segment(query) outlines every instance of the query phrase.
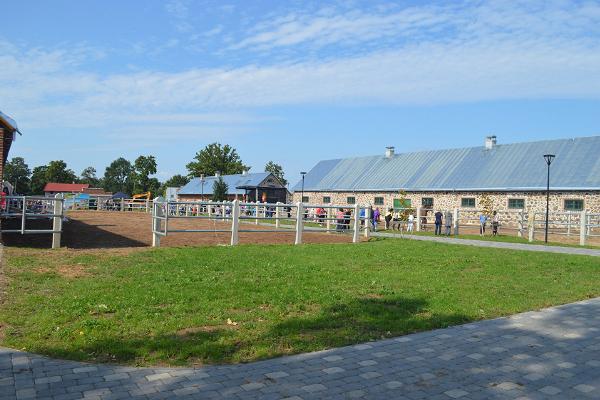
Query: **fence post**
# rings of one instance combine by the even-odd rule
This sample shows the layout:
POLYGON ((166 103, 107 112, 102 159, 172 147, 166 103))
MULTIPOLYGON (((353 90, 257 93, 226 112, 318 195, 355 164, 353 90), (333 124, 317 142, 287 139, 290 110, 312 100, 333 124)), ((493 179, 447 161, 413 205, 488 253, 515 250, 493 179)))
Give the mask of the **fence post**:
POLYGON ((330 233, 331 225, 331 219, 333 214, 331 210, 335 210, 331 208, 327 208, 326 216, 327 218, 326 225, 327 233, 330 233))
POLYGON ((523 237, 523 232, 524 226, 523 222, 524 218, 524 210, 520 210, 518 214, 518 219, 517 223, 518 227, 517 236, 519 237, 523 237))
POLYGON ((60 248, 61 242, 62 227, 63 209, 63 195, 59 193, 55 195, 54 208, 53 226, 52 243, 52 248, 55 249, 60 248))
POLYGON ((150 210, 149 205, 149 199, 146 199, 145 206, 146 210, 145 210, 147 214, 150 210))
POLYGON ((418 232, 420 232, 422 228, 421 217, 422 219, 422 208, 418 206, 416 212, 417 210, 416 221, 417 219, 416 230, 418 232))
POLYGON ((571 234, 571 222, 572 218, 571 217, 572 215, 571 211, 568 211, 567 214, 567 236, 570 236, 571 234))
POLYGON ((360 206, 357 204, 355 204, 354 211, 354 226, 353 239, 353 243, 357 243, 360 242, 359 236, 360 230, 360 206))
POLYGON ((21 234, 24 234, 25 230, 26 220, 27 207, 26 200, 26 196, 23 196, 22 199, 22 210, 21 219, 22 217, 21 224, 21 234))
POLYGON ((304 206, 303 203, 299 202, 297 204, 296 229, 295 244, 298 245, 302 243, 303 223, 304 206))
MULTIPOLYGON (((156 217, 162 217, 163 212, 161 203, 163 199, 162 197, 158 197, 153 200, 152 215, 151 213, 152 219, 152 229, 153 233, 152 242, 152 247, 160 247, 160 236, 158 233, 161 229, 161 219, 156 217)), ((167 214, 169 211, 167 207, 167 214)), ((167 205, 168 208, 168 202, 167 205)))
POLYGON ((280 218, 279 220, 281 213, 280 214, 281 207, 279 206, 283 203, 277 201, 275 209, 275 225, 276 229, 279 229, 280 227, 280 218))
POLYGON ((121 198, 120 211, 123 212, 124 210, 124 198, 121 198))
POLYGON ((239 227, 240 207, 239 200, 235 199, 232 203, 232 214, 231 212, 232 217, 231 240, 231 246, 237 245, 239 241, 239 227))
POLYGON ((454 230, 454 235, 458 236, 459 234, 459 216, 460 218, 459 208, 454 208, 453 222, 454 226, 453 228, 454 230))
POLYGON ((368 239, 370 237, 371 223, 371 211, 369 207, 365 207, 364 228, 365 226, 364 233, 364 237, 368 239))
POLYGON ((528 240, 529 242, 533 242, 535 238, 535 214, 534 210, 529 212, 528 221, 528 240))
POLYGON ((259 204, 257 200, 256 204, 257 204, 255 208, 255 224, 258 225, 259 223, 259 218, 258 220, 259 214, 260 209, 259 204))
POLYGON ((585 247, 586 243, 587 219, 587 215, 585 210, 582 210, 580 216, 580 245, 585 247))

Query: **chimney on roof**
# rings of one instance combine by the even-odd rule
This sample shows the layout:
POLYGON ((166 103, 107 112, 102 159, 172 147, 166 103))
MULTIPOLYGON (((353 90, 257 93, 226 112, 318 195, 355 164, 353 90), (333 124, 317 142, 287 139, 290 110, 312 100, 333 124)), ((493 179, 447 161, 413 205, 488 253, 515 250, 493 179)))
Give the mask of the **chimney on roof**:
POLYGON ((389 146, 387 147, 386 148, 385 157, 388 158, 392 158, 394 155, 395 151, 395 147, 393 146, 389 146))
POLYGON ((242 176, 247 176, 248 174, 248 170, 246 169, 245 168, 242 172, 242 176))
POLYGON ((486 150, 490 150, 494 148, 497 144, 497 139, 495 135, 491 135, 493 136, 487 136, 485 140, 485 148, 486 150))

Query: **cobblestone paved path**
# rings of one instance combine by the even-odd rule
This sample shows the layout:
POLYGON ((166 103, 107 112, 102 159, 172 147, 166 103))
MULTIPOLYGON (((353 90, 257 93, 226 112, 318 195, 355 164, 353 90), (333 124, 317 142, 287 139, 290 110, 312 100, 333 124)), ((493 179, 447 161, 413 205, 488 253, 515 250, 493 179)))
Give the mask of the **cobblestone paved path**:
POLYGON ((0 347, 0 399, 167 399, 350 399, 354 398, 383 399, 600 399, 600 298, 585 301, 523 314, 342 348, 240 365, 207 367, 196 369, 157 368, 149 369, 87 364, 52 359, 0 347))

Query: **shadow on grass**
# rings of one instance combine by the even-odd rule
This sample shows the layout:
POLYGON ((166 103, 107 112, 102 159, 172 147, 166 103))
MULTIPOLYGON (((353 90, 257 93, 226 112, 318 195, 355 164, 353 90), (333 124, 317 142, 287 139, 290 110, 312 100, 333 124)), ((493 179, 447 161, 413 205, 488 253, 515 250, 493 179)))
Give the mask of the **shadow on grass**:
POLYGON ((304 315, 294 316, 277 323, 265 332, 255 332, 244 329, 243 323, 238 327, 220 326, 190 327, 183 332, 174 332, 168 335, 136 337, 109 337, 96 340, 81 348, 39 346, 36 350, 51 356, 70 359, 142 365, 190 365, 241 362, 246 362, 286 355, 320 350, 442 327, 464 323, 470 320, 467 316, 459 314, 446 314, 431 313, 427 307, 428 303, 423 299, 393 298, 364 298, 330 306, 310 316, 310 310, 304 315))

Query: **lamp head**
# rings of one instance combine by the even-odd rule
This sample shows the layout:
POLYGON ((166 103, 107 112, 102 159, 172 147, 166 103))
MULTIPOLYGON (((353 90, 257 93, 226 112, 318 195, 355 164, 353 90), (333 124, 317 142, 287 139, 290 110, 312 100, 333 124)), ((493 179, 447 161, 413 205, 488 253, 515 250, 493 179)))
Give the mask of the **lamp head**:
POLYGON ((548 166, 552 163, 555 156, 554 154, 546 154, 545 153, 544 158, 548 166))
POLYGON ((304 178, 304 175, 308 174, 306 173, 308 172, 300 172, 300 173, 304 178))

